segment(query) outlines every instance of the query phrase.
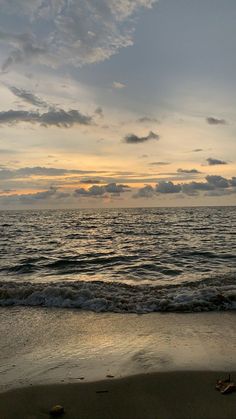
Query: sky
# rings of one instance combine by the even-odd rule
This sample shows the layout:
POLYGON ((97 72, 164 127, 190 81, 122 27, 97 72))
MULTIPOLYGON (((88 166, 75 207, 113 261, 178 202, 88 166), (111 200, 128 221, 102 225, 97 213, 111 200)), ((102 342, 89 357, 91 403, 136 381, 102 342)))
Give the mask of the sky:
POLYGON ((235 94, 236 76, 236 0, 4 0, 0 0, 0 87, 1 91, 0 114, 0 209, 43 208, 84 208, 236 205, 236 98, 235 94))

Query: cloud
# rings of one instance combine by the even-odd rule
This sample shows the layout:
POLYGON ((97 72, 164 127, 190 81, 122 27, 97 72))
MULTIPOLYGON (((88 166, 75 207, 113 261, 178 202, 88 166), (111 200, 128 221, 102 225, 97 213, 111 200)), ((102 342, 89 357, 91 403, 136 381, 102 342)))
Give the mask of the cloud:
POLYGON ((106 192, 113 194, 119 194, 127 191, 128 189, 129 191, 129 187, 130 186, 121 184, 117 184, 114 182, 112 183, 110 183, 107 185, 105 187, 106 192))
POLYGON ((197 182, 193 181, 193 182, 182 184, 182 186, 181 188, 183 193, 187 195, 197 195, 199 191, 207 191, 212 190, 214 189, 214 185, 212 185, 207 182, 197 182))
POLYGON ((26 102, 38 107, 48 107, 49 105, 44 101, 40 98, 32 93, 32 92, 22 89, 17 88, 13 86, 12 86, 8 88, 13 94, 21 99, 26 102))
POLYGON ((1 202, 9 203, 10 202, 19 202, 23 204, 27 204, 28 203, 32 204, 35 202, 41 201, 43 200, 47 200, 53 197, 55 198, 57 193, 57 188, 56 188, 52 186, 48 190, 40 192, 33 193, 27 194, 20 194, 4 195, 0 197, 1 198, 1 202))
POLYGON ((118 89, 122 89, 126 87, 126 85, 125 84, 120 82, 116 82, 114 81, 112 85, 113 88, 118 89))
POLYGON ((206 178, 207 182, 211 185, 212 185, 217 188, 228 188, 230 186, 229 181, 221 176, 217 175, 208 175, 206 178))
POLYGON ((163 166, 171 164, 168 162, 156 161, 158 162, 153 162, 149 163, 149 165, 154 166, 163 166))
POLYGON ((156 118, 144 116, 145 117, 141 117, 137 119, 137 122, 142 123, 150 123, 148 122, 152 123, 155 123, 156 122, 157 124, 158 120, 156 118))
POLYGON ((226 123, 227 122, 223 119, 219 119, 214 117, 210 117, 206 118, 207 123, 211 125, 225 125, 226 123))
POLYGON ((130 188, 126 185, 120 184, 115 184, 117 183, 113 182, 106 185, 102 186, 93 185, 87 190, 83 188, 79 188, 74 191, 74 195, 77 196, 84 196, 99 197, 103 196, 108 193, 112 195, 119 195, 122 193, 126 192, 130 188))
POLYGON ((155 195, 155 191, 153 187, 151 185, 147 185, 139 189, 137 193, 133 195, 133 198, 151 198, 155 195))
POLYGON ((15 151, 10 149, 2 149, 1 147, 0 152, 0 154, 15 154, 15 151))
MULTIPOLYGON (((4 72, 8 70, 11 66, 15 64, 19 64, 25 61, 33 61, 36 59, 40 60, 40 57, 46 53, 46 49, 44 45, 39 45, 36 40, 34 35, 29 33, 23 33, 25 32, 19 34, 11 33, 0 31, 0 41, 5 43, 11 47, 13 47, 13 49, 5 60, 2 65, 2 71, 4 72)), ((1 5, 1 10, 3 10, 2 7, 1 5)))
POLYGON ((129 134, 125 137, 123 141, 128 144, 136 144, 146 142, 150 140, 159 140, 159 135, 154 133, 155 132, 150 131, 148 135, 144 137, 140 137, 134 134, 129 134))
POLYGON ((227 164, 227 162, 217 159, 213 158, 208 158, 207 161, 210 166, 215 165, 223 165, 227 164))
POLYGON ((96 108, 94 113, 100 117, 101 118, 105 117, 104 116, 103 109, 100 107, 98 107, 96 108))
POLYGON ((54 1, 36 0, 32 1, 26 0, 1 0, 1 16, 7 15, 6 28, 11 20, 13 27, 15 19, 19 19, 17 29, 20 34, 0 33, 0 38, 12 49, 1 67, 6 71, 11 65, 24 62, 37 60, 52 66, 64 65, 65 63, 77 66, 102 61, 117 53, 122 48, 127 47, 133 44, 133 35, 136 19, 133 19, 141 8, 151 8, 157 0, 101 0, 97 1, 91 0, 60 0, 54 1), (25 28, 31 28, 31 34, 25 34, 25 28), (38 30, 40 24, 42 30, 38 30))
POLYGON ((18 169, 13 170, 9 169, 0 169, 0 179, 2 180, 15 179, 25 178, 33 176, 39 176, 52 177, 63 176, 69 174, 84 175, 92 173, 97 173, 97 171, 81 170, 75 169, 71 169, 51 168, 37 166, 35 167, 25 167, 18 169))
POLYGON ((101 181, 97 179, 84 179, 80 180, 80 183, 83 184, 97 184, 101 183, 101 181))
POLYGON ((213 175, 211 176, 206 176, 206 182, 197 182, 193 181, 189 183, 182 183, 174 184, 170 181, 161 181, 157 183, 155 189, 151 185, 147 185, 139 189, 137 193, 133 195, 133 198, 151 198, 159 194, 171 194, 180 193, 191 196, 196 196, 202 192, 206 196, 220 196, 234 194, 236 193, 236 176, 231 179, 227 179, 217 175, 213 175))
POLYGON ((191 151, 195 152, 200 152, 204 150, 202 149, 198 148, 191 151))
POLYGON ((55 195, 57 191, 58 190, 54 187, 49 188, 51 189, 42 192, 38 192, 34 194, 30 194, 22 195, 21 194, 20 199, 27 200, 44 200, 49 198, 55 195))
POLYGON ((196 169, 183 169, 179 168, 177 171, 178 173, 193 174, 199 174, 202 172, 200 172, 196 169))
POLYGON ((160 181, 156 186, 156 192, 159 193, 163 194, 178 193, 181 191, 181 185, 176 185, 171 182, 165 181, 160 181))
POLYGON ((230 185, 235 186, 236 186, 236 177, 232 177, 232 178, 230 181, 229 179, 230 185))
MULTIPOLYGON (((228 188, 231 185, 230 180, 227 180, 227 179, 217 175, 211 175, 207 176, 206 177, 206 182, 192 182, 187 184, 183 184, 182 187, 182 192, 188 195, 197 195, 199 191, 206 191, 208 196, 210 196, 208 192, 210 191, 214 191, 228 188)), ((213 194, 210 195, 213 196, 213 194)))
POLYGON ((0 124, 9 124, 9 125, 18 123, 23 122, 32 123, 30 124, 38 123, 43 126, 47 127, 52 126, 68 128, 76 124, 83 125, 92 125, 92 118, 93 117, 81 114, 78 110, 73 110, 66 111, 62 109, 57 109, 53 108, 44 113, 40 113, 37 111, 13 110, 5 111, 0 112, 0 124))

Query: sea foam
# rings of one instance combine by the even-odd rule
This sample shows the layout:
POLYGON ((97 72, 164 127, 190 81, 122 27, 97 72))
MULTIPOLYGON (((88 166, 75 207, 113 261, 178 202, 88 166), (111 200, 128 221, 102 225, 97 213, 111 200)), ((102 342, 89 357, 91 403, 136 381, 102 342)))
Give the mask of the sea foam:
POLYGON ((188 282, 177 285, 157 286, 144 285, 136 286, 119 283, 95 281, 91 282, 81 281, 67 281, 44 283, 21 282, 5 281, 0 282, 0 306, 33 306, 50 307, 73 308, 98 312, 137 313, 162 312, 194 312, 228 310, 236 310, 236 280, 235 273, 227 276, 215 278, 206 278, 200 281, 188 282))

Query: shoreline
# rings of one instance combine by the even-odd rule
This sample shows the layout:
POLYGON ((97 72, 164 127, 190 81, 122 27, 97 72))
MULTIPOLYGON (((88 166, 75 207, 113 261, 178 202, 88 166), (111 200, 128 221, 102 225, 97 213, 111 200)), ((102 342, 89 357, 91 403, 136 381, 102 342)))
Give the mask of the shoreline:
POLYGON ((141 374, 149 374, 157 372, 186 371, 236 371, 236 324, 235 319, 236 313, 223 312, 217 313, 192 313, 186 314, 162 313, 153 313, 141 316, 132 314, 128 316, 123 314, 77 312, 72 310, 15 307, 0 309, 1 319, 0 332, 1 336, 0 345, 0 392, 30 386, 59 383, 75 384, 81 382, 79 378, 84 377, 83 383, 104 380, 108 374, 119 378, 141 374))
MULTIPOLYGON (((52 406, 58 404, 62 405, 65 410, 64 419, 71 419, 184 419, 235 419, 236 405, 236 392, 228 395, 221 395, 215 388, 216 380, 227 378, 227 373, 220 371, 174 371, 172 372, 163 372, 139 374, 122 378, 111 378, 104 380, 74 384, 58 384, 23 387, 0 393, 0 417, 5 419, 26 418, 42 419, 50 417, 48 412, 52 406)), ((236 379, 236 371, 230 371, 232 379, 236 379)))

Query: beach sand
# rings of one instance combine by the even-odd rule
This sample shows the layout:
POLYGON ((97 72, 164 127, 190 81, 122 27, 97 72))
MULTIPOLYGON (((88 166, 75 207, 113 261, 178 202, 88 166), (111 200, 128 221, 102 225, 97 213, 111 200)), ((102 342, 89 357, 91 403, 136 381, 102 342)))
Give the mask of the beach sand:
MULTIPOLYGON (((50 417, 49 410, 54 404, 61 404, 66 411, 62 418, 69 419, 172 419, 236 419, 236 393, 221 395, 215 388, 216 379, 226 377, 225 372, 195 372, 184 371, 180 372, 169 372, 138 375, 119 379, 109 379, 101 381, 88 383, 35 386, 17 389, 0 394, 0 419, 38 419, 50 417)), ((236 373, 231 375, 236 377, 236 373)))
POLYGON ((0 309, 0 419, 34 419, 49 418, 49 408, 56 404, 62 404, 65 409, 64 419, 117 419, 236 419, 236 393, 224 396, 214 389, 217 378, 226 378, 229 371, 236 382, 236 346, 236 331, 235 312, 177 314, 173 313, 155 313, 147 315, 81 312, 73 310, 13 307, 0 309), (108 375, 115 376, 108 379, 108 375))

